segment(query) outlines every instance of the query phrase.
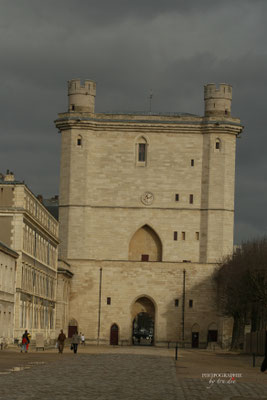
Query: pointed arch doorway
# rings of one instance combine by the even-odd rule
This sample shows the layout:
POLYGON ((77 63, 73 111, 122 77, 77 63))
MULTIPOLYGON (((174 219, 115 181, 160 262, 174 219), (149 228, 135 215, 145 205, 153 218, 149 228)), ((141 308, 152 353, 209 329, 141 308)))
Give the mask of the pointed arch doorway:
POLYGON ((153 302, 148 297, 145 296, 138 298, 135 302, 132 307, 132 341, 133 345, 141 345, 145 346, 154 344, 155 328, 155 307, 153 302))
POLYGON ((118 325, 114 323, 111 327, 110 330, 110 345, 118 345, 119 337, 119 329, 118 325))

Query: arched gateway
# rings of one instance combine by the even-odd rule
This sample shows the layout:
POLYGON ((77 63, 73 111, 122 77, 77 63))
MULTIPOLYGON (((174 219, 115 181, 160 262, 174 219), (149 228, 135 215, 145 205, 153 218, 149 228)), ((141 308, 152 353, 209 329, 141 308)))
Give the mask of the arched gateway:
POLYGON ((132 310, 131 314, 132 318, 132 341, 133 345, 154 345, 155 327, 155 307, 153 301, 144 296, 137 299, 132 306, 132 310))

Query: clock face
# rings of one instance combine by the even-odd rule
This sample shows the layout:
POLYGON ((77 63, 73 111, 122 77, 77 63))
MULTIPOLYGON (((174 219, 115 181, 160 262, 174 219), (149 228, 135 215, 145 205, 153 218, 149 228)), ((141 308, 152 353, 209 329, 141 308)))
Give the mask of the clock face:
POLYGON ((152 203, 154 199, 154 195, 150 192, 146 192, 142 194, 141 199, 142 203, 146 205, 148 205, 152 204, 152 203))

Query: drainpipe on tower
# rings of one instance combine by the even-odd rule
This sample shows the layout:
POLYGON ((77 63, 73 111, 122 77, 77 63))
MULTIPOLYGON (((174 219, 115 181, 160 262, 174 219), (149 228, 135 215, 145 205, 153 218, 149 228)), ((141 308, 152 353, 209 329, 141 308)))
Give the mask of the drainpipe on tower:
POLYGON ((97 341, 97 345, 99 345, 100 334, 100 330, 101 314, 101 300, 102 284, 102 266, 99 271, 100 272, 99 283, 99 299, 98 316, 98 328, 97 341))
POLYGON ((183 348, 184 346, 184 340, 185 322, 185 285, 186 275, 186 271, 184 268, 183 273, 183 287, 182 304, 182 338, 183 348))

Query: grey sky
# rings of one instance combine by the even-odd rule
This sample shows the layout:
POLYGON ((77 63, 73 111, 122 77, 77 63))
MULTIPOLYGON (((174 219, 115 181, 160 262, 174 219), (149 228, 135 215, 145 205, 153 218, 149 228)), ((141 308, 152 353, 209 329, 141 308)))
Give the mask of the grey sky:
POLYGON ((94 79, 97 83, 96 111, 142 111, 148 109, 148 95, 151 88, 154 94, 152 107, 154 111, 203 113, 203 85, 212 82, 216 83, 225 82, 233 85, 232 115, 240 117, 245 129, 237 144, 236 200, 236 242, 266 233, 267 217, 265 212, 267 163, 265 147, 267 143, 265 121, 267 76, 266 23, 267 2, 263 0, 137 0, 133 1, 123 0, 75 0, 31 0, 0 0, 0 10, 1 93, 0 98, 1 119, 0 172, 4 172, 7 168, 15 172, 16 177, 25 181, 35 194, 41 193, 50 196, 58 193, 60 146, 60 137, 53 124, 58 112, 64 112, 67 107, 67 89, 66 81, 73 78, 94 79))

